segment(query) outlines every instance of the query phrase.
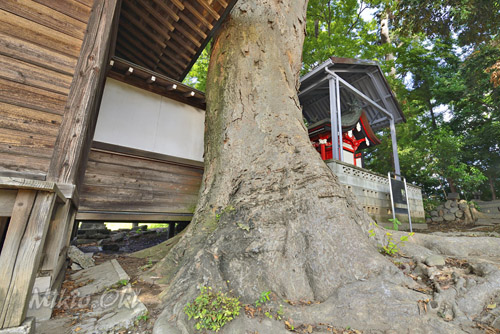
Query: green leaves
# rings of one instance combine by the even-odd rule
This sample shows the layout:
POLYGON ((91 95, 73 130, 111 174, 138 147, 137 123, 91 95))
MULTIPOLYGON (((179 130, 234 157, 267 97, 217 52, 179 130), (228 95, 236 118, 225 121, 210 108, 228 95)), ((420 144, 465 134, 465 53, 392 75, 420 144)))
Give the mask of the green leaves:
POLYGON ((195 325, 196 330, 208 329, 217 332, 227 323, 239 315, 240 309, 240 303, 238 298, 230 297, 225 293, 220 292, 213 292, 210 287, 201 287, 199 296, 191 303, 188 303, 184 309, 185 314, 188 316, 189 320, 194 319, 198 320, 195 325))
POLYGON ((259 298, 255 303, 256 307, 259 307, 264 304, 268 301, 270 300, 269 294, 270 296, 271 292, 272 291, 265 291, 263 292, 262 292, 259 298))

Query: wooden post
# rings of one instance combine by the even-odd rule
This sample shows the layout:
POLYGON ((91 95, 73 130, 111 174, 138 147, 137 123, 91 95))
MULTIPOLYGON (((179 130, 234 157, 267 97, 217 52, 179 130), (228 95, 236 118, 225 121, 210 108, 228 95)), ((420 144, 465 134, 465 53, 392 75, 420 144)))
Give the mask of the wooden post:
MULTIPOLYGON (((70 227, 71 223, 68 219, 73 217, 70 213, 72 205, 71 201, 68 200, 64 205, 59 205, 59 206, 55 213, 53 222, 50 225, 46 241, 46 246, 44 252, 44 259, 41 270, 52 270, 56 268, 62 251, 66 249, 65 239, 61 236, 66 236, 70 227)), ((57 273, 51 272, 52 280, 56 278, 57 273)))
POLYGON ((5 328, 18 326, 24 321, 29 300, 40 261, 41 255, 55 200, 57 196, 54 192, 27 190, 19 190, 3 249, 0 255, 0 262, 2 266, 0 270, 0 327, 5 328))
MULTIPOLYGON (((120 0, 107 0, 105 1, 95 1, 93 10, 89 20, 87 31, 82 46, 64 115, 56 143, 47 178, 48 180, 64 184, 77 185, 73 195, 78 198, 80 186, 82 182, 93 137, 105 81, 107 67, 108 67, 114 32, 118 25, 120 0)), ((45 252, 46 258, 43 264, 43 270, 52 271, 51 275, 55 278, 65 258, 66 252, 70 239, 77 208, 70 203, 66 203, 57 213, 57 217, 49 231, 48 242, 45 252)))
POLYGON ((177 225, 173 222, 169 222, 168 231, 168 237, 169 239, 174 237, 175 235, 175 225, 177 225))

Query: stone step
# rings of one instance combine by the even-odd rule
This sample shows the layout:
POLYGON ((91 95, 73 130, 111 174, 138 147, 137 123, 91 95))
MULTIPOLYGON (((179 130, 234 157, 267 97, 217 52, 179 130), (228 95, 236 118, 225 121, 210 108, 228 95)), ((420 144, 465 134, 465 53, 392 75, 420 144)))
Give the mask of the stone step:
POLYGON ((490 219, 480 218, 475 224, 475 225, 488 226, 495 226, 500 224, 500 219, 490 219))
MULTIPOLYGON (((414 223, 416 224, 412 224, 412 229, 415 231, 422 230, 426 230, 428 229, 428 225, 425 223, 414 223)), ((410 230, 409 225, 408 223, 403 223, 399 226, 398 230, 403 231, 408 231, 410 230)), ((392 223, 387 223, 383 222, 385 223, 378 223, 378 225, 383 227, 387 229, 392 229, 393 225, 392 223)))
POLYGON ((495 200, 497 201, 475 201, 476 204, 481 208, 496 208, 500 207, 500 200, 495 200))
POLYGON ((500 212, 489 212, 491 213, 480 211, 477 215, 479 219, 500 219, 500 212))

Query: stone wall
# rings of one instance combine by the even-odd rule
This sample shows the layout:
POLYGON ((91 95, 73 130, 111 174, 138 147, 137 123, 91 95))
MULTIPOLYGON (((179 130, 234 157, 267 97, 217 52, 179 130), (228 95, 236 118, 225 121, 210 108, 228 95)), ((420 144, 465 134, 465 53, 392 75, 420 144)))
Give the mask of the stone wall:
POLYGON ((473 205, 469 205, 466 200, 450 199, 445 202, 439 205, 433 210, 430 213, 430 218, 427 218, 427 223, 454 223, 462 225, 470 225, 474 224, 477 219, 477 212, 473 205))
MULTIPOLYGON (((339 178, 339 182, 344 185, 353 192, 357 199, 363 206, 370 216, 379 223, 385 223, 392 218, 392 208, 390 198, 389 180, 387 176, 375 173, 359 167, 335 160, 325 161, 329 167, 339 178)), ((407 184, 412 223, 425 223, 425 214, 423 206, 422 193, 420 188, 410 184, 407 184)), ((404 223, 409 221, 407 215, 399 215, 398 213, 397 218, 404 223)))

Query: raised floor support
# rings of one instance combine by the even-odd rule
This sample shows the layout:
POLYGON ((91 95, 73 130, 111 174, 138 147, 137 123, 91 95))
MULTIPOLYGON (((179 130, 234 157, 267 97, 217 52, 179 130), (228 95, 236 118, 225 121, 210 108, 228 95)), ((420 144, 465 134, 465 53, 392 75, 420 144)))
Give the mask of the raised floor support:
POLYGON ((0 328, 4 328, 20 326, 24 321, 31 292, 40 262, 43 248, 57 195, 53 192, 23 189, 18 191, 5 241, 0 256, 0 300, 0 328))

